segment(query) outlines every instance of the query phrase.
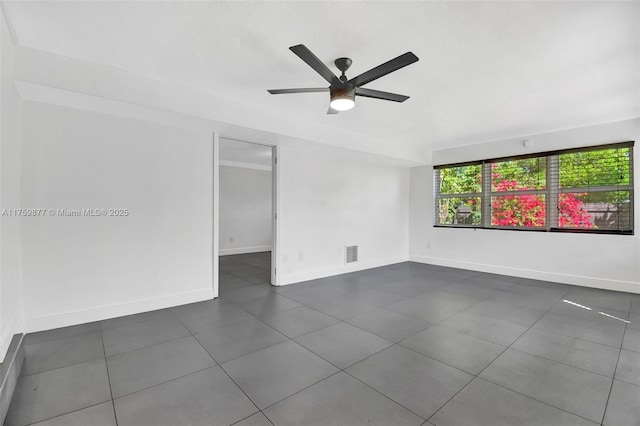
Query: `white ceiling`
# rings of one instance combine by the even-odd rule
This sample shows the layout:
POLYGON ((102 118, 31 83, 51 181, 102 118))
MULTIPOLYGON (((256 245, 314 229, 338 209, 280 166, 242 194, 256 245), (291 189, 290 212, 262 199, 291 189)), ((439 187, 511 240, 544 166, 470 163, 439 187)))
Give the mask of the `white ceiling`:
POLYGON ((640 116, 640 2, 369 2, 59 2, 2 2, 18 45, 51 52, 140 74, 269 108, 281 113, 283 120, 310 120, 337 128, 426 149, 446 147, 626 119, 640 116), (272 96, 265 89, 326 86, 326 82, 287 48, 302 42, 335 71, 333 59, 346 55, 355 61, 347 76, 354 76, 409 50, 421 61, 371 83, 366 87, 408 95, 412 98, 403 104, 359 98, 355 109, 338 115, 326 115, 328 95, 320 93, 272 96))

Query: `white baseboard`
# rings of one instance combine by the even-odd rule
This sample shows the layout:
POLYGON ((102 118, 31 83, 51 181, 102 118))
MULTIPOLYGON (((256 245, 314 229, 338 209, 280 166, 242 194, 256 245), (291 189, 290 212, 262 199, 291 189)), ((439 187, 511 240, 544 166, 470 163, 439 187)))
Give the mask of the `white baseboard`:
POLYGON ((4 359, 9 348, 12 339, 15 334, 23 333, 23 326, 22 321, 16 318, 12 318, 10 323, 7 326, 3 327, 2 331, 0 334, 0 362, 4 359))
POLYGON ((167 308, 200 301, 214 299, 213 288, 207 288, 205 289, 135 301, 116 305, 104 306, 89 309, 63 313, 55 315, 31 318, 26 319, 25 324, 25 332, 29 333, 91 322, 150 311, 167 308))
POLYGON ((582 276, 541 271, 495 265, 473 263, 449 259, 412 255, 409 259, 414 262, 443 266, 510 276, 554 282, 579 286, 634 293, 640 294, 640 283, 634 282, 582 276))
POLYGON ((232 255, 252 253, 264 252, 272 250, 272 246, 259 246, 255 247, 234 248, 226 249, 219 249, 219 256, 232 255))
POLYGON ((409 261, 409 256, 402 256, 400 257, 377 260, 362 262, 355 262, 347 265, 343 265, 336 267, 318 270, 308 271, 283 275, 279 277, 278 285, 280 286, 292 284, 305 281, 333 276, 368 269, 409 261))

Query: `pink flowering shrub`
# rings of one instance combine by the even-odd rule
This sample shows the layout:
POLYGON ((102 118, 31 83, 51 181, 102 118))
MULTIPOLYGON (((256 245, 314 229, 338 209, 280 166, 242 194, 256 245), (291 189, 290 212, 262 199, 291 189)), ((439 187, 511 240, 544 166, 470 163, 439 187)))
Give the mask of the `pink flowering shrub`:
MULTIPOLYGON (((498 192, 505 192, 505 195, 497 196, 492 199, 492 214, 491 223, 495 226, 545 227, 546 209, 545 197, 541 195, 519 195, 510 191, 532 189, 523 186, 514 180, 499 180, 500 175, 495 173, 493 177, 496 184, 494 190, 498 192)), ((559 200, 559 212, 558 223, 559 227, 571 227, 594 228, 591 217, 584 208, 584 203, 576 196, 584 194, 561 194, 559 200)))

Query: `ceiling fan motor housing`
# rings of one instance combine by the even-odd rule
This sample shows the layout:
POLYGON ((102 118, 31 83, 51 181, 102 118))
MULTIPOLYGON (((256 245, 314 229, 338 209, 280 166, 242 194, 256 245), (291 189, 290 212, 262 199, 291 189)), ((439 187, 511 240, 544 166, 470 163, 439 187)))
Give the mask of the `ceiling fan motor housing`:
POLYGON ((331 85, 330 90, 330 104, 334 109, 339 110, 346 110, 352 108, 355 103, 355 85, 350 84, 346 82, 339 82, 331 85), (345 107, 340 107, 341 103, 345 107))

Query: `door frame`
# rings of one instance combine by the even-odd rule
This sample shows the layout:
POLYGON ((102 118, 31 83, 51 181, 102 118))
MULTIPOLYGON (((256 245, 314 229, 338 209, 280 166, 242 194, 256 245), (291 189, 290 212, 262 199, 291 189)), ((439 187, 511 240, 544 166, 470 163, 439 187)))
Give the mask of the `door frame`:
POLYGON ((220 135, 214 131, 213 176, 213 200, 214 204, 213 213, 213 274, 214 298, 219 297, 219 198, 220 188, 219 184, 220 168, 220 158, 219 154, 220 140, 222 138, 239 142, 248 143, 270 147, 272 150, 272 210, 271 214, 272 222, 271 278, 271 284, 275 286, 279 285, 279 277, 277 273, 279 268, 279 249, 280 235, 278 223, 279 219, 278 215, 280 204, 279 190, 280 186, 279 169, 279 147, 278 145, 250 139, 220 135))

